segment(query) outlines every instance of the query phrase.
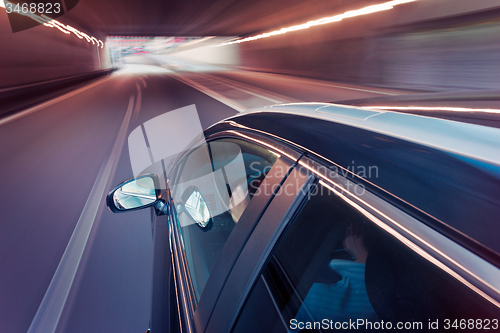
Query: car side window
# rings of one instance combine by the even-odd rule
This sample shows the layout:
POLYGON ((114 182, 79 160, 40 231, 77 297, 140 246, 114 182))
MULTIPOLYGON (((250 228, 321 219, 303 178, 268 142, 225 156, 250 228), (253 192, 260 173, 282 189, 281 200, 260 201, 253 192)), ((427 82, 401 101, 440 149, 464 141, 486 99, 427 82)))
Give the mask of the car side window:
POLYGON ((178 166, 169 182, 175 206, 190 276, 196 298, 199 300, 212 269, 224 245, 230 234, 259 188, 260 184, 277 159, 278 155, 257 145, 242 140, 232 139, 219 139, 207 143, 191 151, 178 166), (203 215, 210 214, 211 220, 205 224, 195 222, 188 212, 192 212, 195 206, 200 207, 200 201, 203 205, 203 215))
POLYGON ((343 330, 379 331, 405 329, 426 331, 437 326, 438 330, 453 329, 453 324, 475 330, 498 328, 500 315, 499 307, 471 289, 458 278, 450 275, 421 255, 419 251, 396 238, 378 226, 338 195, 320 182, 305 202, 281 237, 251 292, 233 328, 233 332, 285 332, 343 330))

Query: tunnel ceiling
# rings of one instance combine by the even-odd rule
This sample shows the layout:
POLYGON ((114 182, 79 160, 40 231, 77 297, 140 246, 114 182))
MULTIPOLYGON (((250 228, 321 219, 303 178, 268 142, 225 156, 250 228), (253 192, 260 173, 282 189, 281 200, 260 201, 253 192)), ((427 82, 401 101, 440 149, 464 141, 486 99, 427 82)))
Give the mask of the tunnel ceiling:
POLYGON ((367 5, 385 2, 378 0, 261 0, 150 0, 143 1, 133 0, 80 0, 77 6, 65 16, 65 20, 69 20, 90 31, 110 35, 186 36, 246 36, 310 20, 341 13, 347 10, 357 9, 367 5))

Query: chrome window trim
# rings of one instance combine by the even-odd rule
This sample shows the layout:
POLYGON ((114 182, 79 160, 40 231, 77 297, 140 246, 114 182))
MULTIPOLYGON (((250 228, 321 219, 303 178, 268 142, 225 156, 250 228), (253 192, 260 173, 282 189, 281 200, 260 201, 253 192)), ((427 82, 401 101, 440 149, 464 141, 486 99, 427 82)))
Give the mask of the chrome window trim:
POLYGON ((180 321, 179 321, 181 333, 183 329, 183 324, 186 324, 188 332, 194 332, 192 320, 195 309, 194 307, 195 297, 193 288, 185 255, 184 249, 179 249, 179 247, 183 247, 183 244, 179 229, 180 227, 176 218, 175 207, 172 207, 171 211, 169 227, 170 233, 170 241, 172 248, 171 254, 174 277, 175 291, 177 298, 177 305, 179 312, 180 321))
POLYGON ((277 154, 281 156, 285 156, 291 160, 292 162, 296 162, 300 157, 301 153, 293 149, 288 146, 266 136, 265 135, 257 134, 251 131, 240 131, 233 129, 229 129, 219 132, 215 133, 207 137, 205 141, 212 141, 218 139, 228 138, 233 139, 237 139, 249 142, 270 150, 277 154))
POLYGON ((275 139, 269 138, 270 134, 262 132, 264 134, 258 134, 252 129, 244 127, 244 129, 239 131, 236 129, 229 129, 214 133, 206 137, 199 138, 195 141, 192 141, 190 145, 173 161, 174 166, 168 171, 167 180, 168 181, 179 162, 185 158, 189 153, 191 151, 210 141, 227 138, 232 139, 237 139, 255 144, 270 150, 276 154, 285 156, 295 163, 303 154, 297 149, 293 149, 289 145, 276 141, 280 138, 275 136, 275 139))
POLYGON ((500 309, 500 268, 494 265, 452 240, 365 189, 360 196, 353 190, 357 184, 338 174, 332 178, 321 170, 328 169, 319 163, 308 158, 303 158, 297 163, 312 172, 320 179, 319 183, 333 190, 345 201, 363 214, 373 222, 396 238, 414 251, 458 280, 500 309))

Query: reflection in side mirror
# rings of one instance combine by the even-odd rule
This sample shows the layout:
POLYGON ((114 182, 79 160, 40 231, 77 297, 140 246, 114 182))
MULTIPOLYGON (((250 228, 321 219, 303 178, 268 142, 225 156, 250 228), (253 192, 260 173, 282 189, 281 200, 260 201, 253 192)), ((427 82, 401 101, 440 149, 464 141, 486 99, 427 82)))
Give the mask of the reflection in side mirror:
POLYGON ((145 208, 155 204, 159 201, 158 179, 156 175, 144 175, 124 182, 109 193, 107 197, 107 204, 113 212, 120 212, 145 208))
POLYGON ((189 189, 191 193, 185 201, 183 211, 205 231, 210 230, 212 223, 212 219, 211 214, 208 208, 208 204, 199 190, 193 187, 189 189))

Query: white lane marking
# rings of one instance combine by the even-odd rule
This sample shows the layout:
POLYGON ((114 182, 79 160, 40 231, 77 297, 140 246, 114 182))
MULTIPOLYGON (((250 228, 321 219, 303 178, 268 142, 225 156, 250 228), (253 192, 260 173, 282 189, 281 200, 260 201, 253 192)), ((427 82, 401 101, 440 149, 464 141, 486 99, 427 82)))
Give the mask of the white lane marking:
POLYGON ((298 102, 298 100, 284 96, 273 93, 271 94, 268 92, 261 89, 244 84, 230 79, 218 77, 218 76, 207 74, 202 75, 209 79, 224 85, 234 88, 251 95, 259 98, 267 100, 275 104, 279 104, 291 102, 298 102))
POLYGON ((318 80, 299 77, 295 76, 291 76, 282 74, 270 73, 258 73, 251 71, 247 70, 243 70, 246 72, 250 74, 255 76, 264 75, 276 76, 282 78, 288 78, 292 77, 297 81, 302 81, 307 82, 313 84, 324 86, 345 89, 359 91, 367 92, 385 95, 392 95, 396 96, 397 95, 405 94, 404 92, 397 94, 399 93, 390 93, 378 91, 364 89, 348 87, 345 86, 335 85, 328 83, 324 83, 318 80))
POLYGON ((135 107, 133 113, 132 120, 136 120, 139 114, 141 108, 142 100, 142 91, 140 85, 136 83, 137 95, 137 97, 135 107))
POLYGON ((75 95, 76 95, 107 81, 113 77, 109 76, 91 84, 76 90, 69 92, 68 93, 37 105, 29 108, 23 111, 4 118, 0 120, 0 126, 10 122, 21 118, 47 107, 57 103, 75 95))
POLYGON ((231 100, 212 90, 189 79, 178 74, 171 74, 172 77, 182 82, 183 83, 188 85, 209 96, 230 107, 234 109, 239 112, 243 112, 247 110, 244 106, 231 100))
POLYGON ((105 163, 101 168, 67 246, 58 266, 35 316, 28 330, 28 333, 54 333, 57 328, 62 312, 64 308, 83 254, 98 211, 103 203, 108 181, 115 169, 125 141, 128 128, 134 105, 134 96, 132 95, 129 100, 128 107, 109 157, 105 163))

